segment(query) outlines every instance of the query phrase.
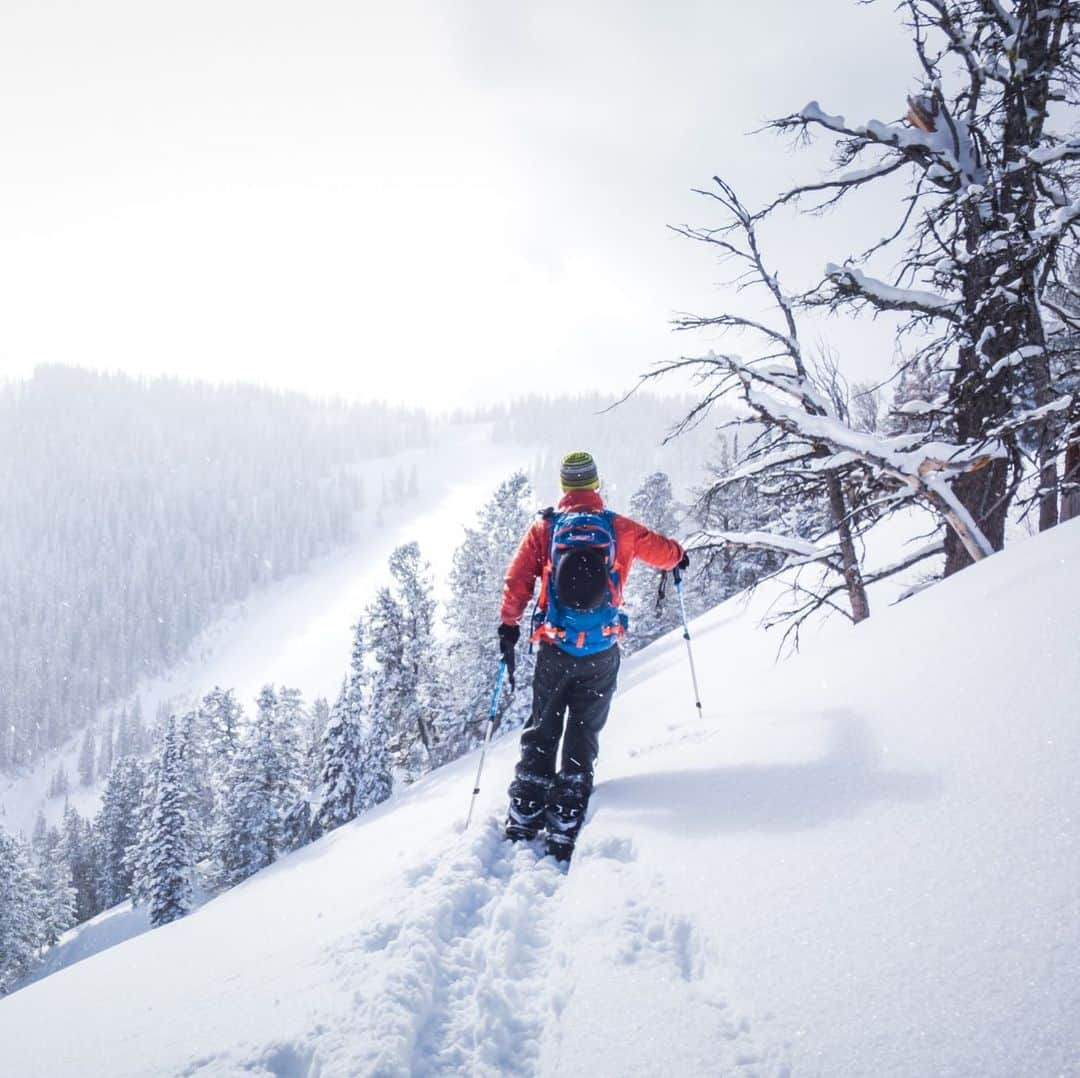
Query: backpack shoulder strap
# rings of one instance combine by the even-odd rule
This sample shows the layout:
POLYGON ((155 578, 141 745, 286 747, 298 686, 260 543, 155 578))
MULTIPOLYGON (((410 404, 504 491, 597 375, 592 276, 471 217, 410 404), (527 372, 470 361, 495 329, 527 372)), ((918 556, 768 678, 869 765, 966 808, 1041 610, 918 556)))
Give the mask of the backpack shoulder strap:
POLYGON ((554 506, 548 506, 540 511, 538 515, 548 526, 548 530, 540 580, 540 590, 533 610, 545 611, 548 603, 549 582, 553 566, 552 551, 553 538, 555 530, 555 522, 560 515, 554 506))

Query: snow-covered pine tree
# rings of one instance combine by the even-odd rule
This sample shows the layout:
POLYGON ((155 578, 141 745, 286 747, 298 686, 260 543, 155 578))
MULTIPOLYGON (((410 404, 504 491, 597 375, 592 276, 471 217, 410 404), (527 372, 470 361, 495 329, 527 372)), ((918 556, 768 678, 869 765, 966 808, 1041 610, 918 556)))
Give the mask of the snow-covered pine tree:
POLYGON ((36 846, 39 876, 42 894, 42 920, 40 928, 42 946, 51 946, 56 943, 60 935, 76 923, 76 891, 72 883, 72 869, 64 854, 64 848, 59 831, 55 828, 47 828, 40 842, 36 846))
POLYGON ((96 774, 96 746, 93 726, 89 726, 85 731, 78 760, 78 772, 81 785, 87 787, 93 784, 96 774))
POLYGON ((28 972, 43 942, 44 902, 41 885, 25 845, 0 829, 0 997, 9 991, 13 983, 28 972))
POLYGON ((145 756, 154 746, 149 732, 146 725, 141 698, 136 695, 128 716, 128 735, 129 743, 124 749, 122 754, 127 755, 145 756))
POLYGON ((365 728, 370 702, 371 679, 366 664, 367 653, 364 622, 360 619, 354 627, 349 671, 323 735, 319 801, 315 825, 318 834, 324 833, 353 819, 366 807, 364 803, 365 728))
POLYGON ((47 839, 50 830, 43 809, 39 808, 32 831, 31 838, 31 847, 35 854, 39 853, 47 839))
POLYGON ((66 804, 61 829, 62 857, 71 868, 71 882, 76 894, 75 919, 80 923, 96 915, 102 909, 97 892, 98 867, 96 861, 96 848, 91 826, 71 805, 66 804))
POLYGON ((284 830, 286 816, 296 802, 298 793, 294 760, 282 755, 282 743, 277 730, 278 698, 272 686, 265 686, 258 695, 256 715, 244 733, 230 766, 224 798, 214 829, 213 846, 213 882, 220 887, 232 886, 275 861, 287 848, 284 830))
POLYGON ((182 751, 189 775, 186 785, 190 795, 189 808, 189 821, 194 863, 198 863, 209 856, 215 808, 215 760, 210 748, 210 732, 207 714, 201 706, 184 713, 177 721, 182 743, 182 751))
POLYGON ((203 697, 200 708, 206 732, 206 747, 212 766, 217 762, 224 770, 237 749, 244 710, 236 700, 233 690, 225 690, 216 686, 203 697))
POLYGON ((107 779, 113 766, 114 752, 114 742, 115 716, 110 712, 106 719, 99 747, 97 766, 97 778, 102 781, 107 779))
POLYGON ((306 783, 305 733, 310 720, 300 691, 283 686, 278 690, 275 717, 275 736, 279 753, 287 778, 283 798, 282 853, 301 847, 312 840, 315 792, 306 783))
POLYGON ((102 905, 107 908, 125 900, 131 894, 133 873, 130 852, 137 842, 139 830, 139 818, 143 789, 143 767, 136 757, 127 756, 116 759, 108 778, 95 828, 100 836, 101 854, 99 884, 102 905))
POLYGON ((120 709, 116 721, 116 729, 113 754, 117 757, 133 755, 135 750, 133 748, 130 721, 126 706, 120 709))
POLYGON ((59 764, 51 779, 48 792, 49 798, 67 797, 70 791, 70 782, 66 770, 62 764, 59 764))
POLYGON ((364 732, 360 771, 362 778, 362 785, 359 795, 360 808, 365 811, 381 803, 390 797, 393 789, 393 763, 390 750, 390 734, 386 715, 372 711, 364 732))
POLYGON ((234 691, 215 686, 202 700, 199 709, 206 744, 207 772, 211 809, 206 833, 209 845, 209 853, 213 856, 214 833, 222 814, 227 791, 229 771, 238 748, 244 717, 243 708, 235 698, 234 691))
POLYGON ((142 765, 142 784, 139 800, 137 834, 135 844, 129 847, 125 857, 126 867, 131 877, 131 895, 134 905, 144 905, 149 902, 152 882, 149 861, 149 855, 154 809, 157 802, 159 772, 162 753, 160 747, 158 752, 142 765))
POLYGON ((695 498, 690 518, 696 531, 693 561, 692 588, 687 588, 686 599, 689 614, 696 615, 710 609, 739 591, 747 589, 783 563, 783 556, 772 551, 725 543, 713 544, 700 542, 702 536, 755 533, 764 532, 780 525, 782 514, 780 506, 771 504, 767 494, 759 492, 758 486, 750 479, 734 480, 730 476, 734 468, 727 438, 720 435, 716 453, 707 465, 707 483, 694 491, 695 498))
MULTIPOLYGON (((532 486, 523 472, 516 472, 497 486, 454 554, 449 580, 451 597, 445 615, 448 632, 447 653, 453 694, 452 707, 457 719, 447 733, 447 757, 459 755, 475 745, 484 735, 499 655, 496 631, 506 570, 534 515, 532 486)), ((522 723, 529 710, 528 691, 504 695, 500 721, 509 727, 522 723)), ((530 683, 534 660, 526 644, 518 647, 517 684, 526 686, 530 683)))
POLYGON ((184 916, 191 908, 194 865, 194 854, 191 830, 191 811, 190 770, 185 755, 185 737, 180 721, 170 716, 165 726, 158 770, 157 794, 150 826, 146 854, 148 900, 150 921, 156 927, 184 916))
POLYGON ((373 654, 378 664, 372 695, 372 712, 385 721, 390 731, 390 752, 395 766, 411 779, 435 764, 440 714, 446 703, 441 666, 434 636, 435 603, 429 569, 421 557, 418 544, 414 542, 397 547, 388 561, 395 587, 381 587, 366 616, 373 654))
POLYGON ((306 787, 314 790, 319 786, 322 764, 322 745, 325 731, 330 719, 330 708, 326 699, 318 696, 313 702, 309 711, 308 720, 303 732, 304 760, 304 783, 306 787))
MULTIPOLYGON (((624 605, 630 620, 629 631, 622 644, 628 655, 680 624, 681 617, 673 587, 659 587, 666 574, 640 563, 632 569, 624 591, 624 605)), ((627 512, 631 518, 664 535, 674 536, 678 529, 677 514, 678 510, 669 477, 663 472, 656 472, 647 477, 631 497, 627 512)), ((693 578, 689 577, 684 588, 688 593, 693 589, 693 578)))
POLYGON ((304 772, 304 730, 309 720, 301 691, 291 687, 282 686, 277 690, 274 717, 275 740, 286 776, 286 784, 298 792, 302 787, 302 779, 304 772))

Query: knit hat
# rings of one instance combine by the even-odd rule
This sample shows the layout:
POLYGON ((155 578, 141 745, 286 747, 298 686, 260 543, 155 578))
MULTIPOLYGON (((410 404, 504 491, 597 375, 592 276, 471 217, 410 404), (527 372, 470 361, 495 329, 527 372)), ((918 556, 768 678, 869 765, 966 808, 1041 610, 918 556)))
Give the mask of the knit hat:
POLYGON ((600 484, 598 472, 594 459, 588 452, 576 451, 568 454, 561 460, 560 478, 563 491, 582 490, 597 490, 600 484))

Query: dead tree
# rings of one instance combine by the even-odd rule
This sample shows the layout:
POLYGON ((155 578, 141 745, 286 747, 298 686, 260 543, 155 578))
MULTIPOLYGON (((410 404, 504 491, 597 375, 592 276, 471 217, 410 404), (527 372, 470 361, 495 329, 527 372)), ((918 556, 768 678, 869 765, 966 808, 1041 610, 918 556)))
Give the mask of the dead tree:
MULTIPOLYGON (((886 437, 852 428, 836 365, 826 363, 815 381, 803 355, 795 301, 780 286, 777 274, 766 266, 760 249, 755 219, 726 182, 716 179, 716 190, 701 192, 723 207, 727 221, 715 229, 680 228, 681 234, 716 247, 724 261, 735 265, 738 289, 755 288, 767 292, 777 316, 775 322, 728 312, 710 316, 684 316, 675 322, 680 330, 737 331, 759 347, 750 359, 731 353, 686 357, 658 367, 646 377, 655 379, 676 370, 691 370, 708 390, 673 433, 699 421, 718 400, 736 398, 744 407, 744 415, 733 422, 757 431, 731 472, 717 481, 719 487, 752 479, 782 500, 821 498, 828 507, 829 529, 816 543, 795 536, 760 533, 704 533, 695 537, 695 546, 744 546, 784 554, 787 569, 816 563, 838 573, 848 597, 851 619, 858 622, 870 613, 856 546, 857 532, 912 497, 932 508, 960 537, 973 560, 991 553, 991 545, 949 486, 957 476, 983 468, 987 458, 966 453, 964 447, 930 442, 923 432, 886 437)), ((812 589, 811 606, 794 611, 798 619, 824 603, 833 607, 834 587, 812 589)))
MULTIPOLYGON (((776 130, 805 136, 820 129, 835 137, 836 169, 828 179, 787 190, 760 213, 759 218, 793 202, 812 212, 834 205, 851 192, 898 172, 908 173, 912 182, 884 239, 826 269, 821 285, 799 299, 804 305, 895 313, 908 363, 927 362, 952 375, 944 398, 924 403, 929 437, 956 445, 964 458, 985 457, 984 467, 960 469, 952 482, 957 498, 995 551, 1003 546, 1007 512, 1031 471, 1042 529, 1058 520, 1059 460, 1065 449, 1071 397, 1053 375, 1054 336, 1078 328, 1074 314, 1047 300, 1076 246, 1080 203, 1073 198, 1075 163, 1080 157, 1080 138, 1054 124, 1077 99, 1080 2, 1023 0, 906 0, 900 6, 910 30, 923 90, 910 98, 904 119, 855 123, 825 111, 816 101, 770 124, 776 130), (904 245, 890 282, 867 271, 868 261, 899 244, 904 245)), ((947 574, 969 563, 973 554, 958 529, 947 535, 947 574)))

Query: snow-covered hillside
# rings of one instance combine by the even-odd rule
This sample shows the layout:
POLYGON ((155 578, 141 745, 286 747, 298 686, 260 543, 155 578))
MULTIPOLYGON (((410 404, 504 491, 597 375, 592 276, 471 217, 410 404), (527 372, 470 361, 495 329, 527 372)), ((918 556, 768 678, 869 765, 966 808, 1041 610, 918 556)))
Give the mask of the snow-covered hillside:
MULTIPOLYGON (((356 517, 354 542, 314 561, 306 572, 270 584, 232 607, 197 639, 186 659, 161 677, 144 680, 135 693, 149 717, 161 703, 179 711, 191 706, 215 685, 234 688, 239 699, 249 705, 266 682, 298 687, 309 700, 321 695, 333 700, 347 666, 352 636, 350 629, 386 576, 386 560, 396 545, 417 539, 442 590, 462 531, 497 484, 517 468, 527 467, 531 451, 508 446, 497 455, 484 455, 491 442, 488 424, 472 424, 438 431, 431 446, 365 462, 358 469, 365 491, 374 492, 388 479, 416 468, 420 477, 420 494, 408 500, 370 507, 356 517)), ((82 735, 42 759, 31 772, 15 776, 0 775, 0 827, 29 836, 39 809, 55 824, 62 814, 66 798, 46 796, 58 764, 75 777, 82 735)), ((67 799, 83 815, 92 815, 100 804, 103 781, 84 788, 75 781, 67 799)))
POLYGON ((851 630, 837 625, 807 641, 801 657, 775 668, 775 637, 753 629, 768 594, 723 605, 694 626, 706 718, 696 719, 680 636, 666 638, 629 661, 602 746, 597 790, 575 860, 566 875, 531 849, 502 843, 497 824, 517 746, 508 738, 489 754, 478 823, 461 833, 476 758, 445 768, 356 822, 273 866, 179 922, 107 950, 0 1001, 0 1034, 7 1072, 23 1076, 275 1075, 279 1078, 414 1074, 665 1075, 1068 1075, 1080 1059, 1080 734, 1074 708, 1080 677, 1080 521, 1007 550, 851 630))

